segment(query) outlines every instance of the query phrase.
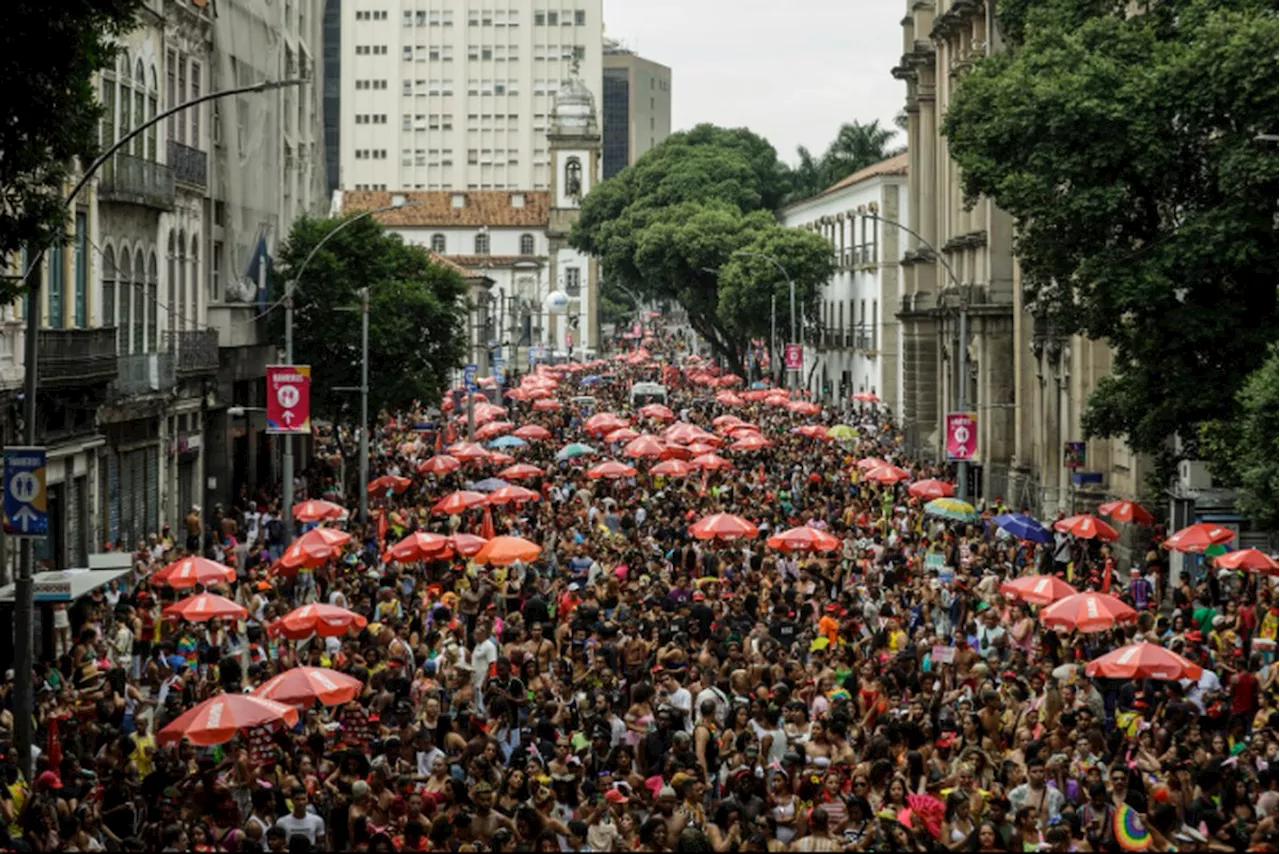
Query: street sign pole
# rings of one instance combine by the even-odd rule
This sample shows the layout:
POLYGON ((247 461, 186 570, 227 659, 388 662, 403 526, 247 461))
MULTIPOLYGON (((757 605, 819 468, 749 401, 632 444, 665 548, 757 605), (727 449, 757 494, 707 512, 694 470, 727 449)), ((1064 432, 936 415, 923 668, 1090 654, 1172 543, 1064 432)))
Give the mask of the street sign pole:
MULTIPOLYGON (((959 308, 958 329, 958 347, 957 362, 959 375, 956 396, 956 412, 966 412, 967 360, 967 315, 968 307, 966 298, 962 297, 959 308)), ((967 500, 967 488, 968 464, 967 459, 962 459, 957 462, 956 498, 962 501, 967 500)))
POLYGON ((472 362, 464 366, 464 389, 467 396, 467 406, 466 410, 467 422, 467 442, 474 442, 475 421, 474 416, 474 394, 478 387, 475 380, 478 366, 472 362))
MULTIPOLYGON (((17 673, 31 675, 33 664, 33 539, 47 536, 46 453, 44 448, 27 446, 5 448, 4 454, 3 491, 4 528, 6 535, 20 538, 20 568, 15 587, 14 664, 15 679, 13 712, 15 744, 18 753, 17 763, 25 778, 30 781, 32 759, 33 687, 31 678, 16 678, 17 673)), ((27 421, 27 435, 33 434, 33 421, 27 421)))

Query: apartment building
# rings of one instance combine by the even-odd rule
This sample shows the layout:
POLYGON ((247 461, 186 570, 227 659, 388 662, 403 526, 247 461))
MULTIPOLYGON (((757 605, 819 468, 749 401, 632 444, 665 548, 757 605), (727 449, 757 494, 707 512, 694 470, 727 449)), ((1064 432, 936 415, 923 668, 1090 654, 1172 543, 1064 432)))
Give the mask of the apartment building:
POLYGON ((601 113, 603 141, 602 154, 602 178, 610 178, 668 137, 671 132, 671 68, 644 58, 617 41, 605 38, 602 61, 603 69, 601 113))

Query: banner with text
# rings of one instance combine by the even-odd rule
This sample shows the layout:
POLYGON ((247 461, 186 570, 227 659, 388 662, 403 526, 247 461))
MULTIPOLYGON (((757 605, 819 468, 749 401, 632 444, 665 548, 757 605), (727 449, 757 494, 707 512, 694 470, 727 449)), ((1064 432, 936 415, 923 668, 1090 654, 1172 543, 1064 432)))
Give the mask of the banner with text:
POLYGON ((271 434, 307 434, 311 433, 310 414, 310 397, 311 367, 303 365, 285 366, 267 366, 267 432, 271 434))

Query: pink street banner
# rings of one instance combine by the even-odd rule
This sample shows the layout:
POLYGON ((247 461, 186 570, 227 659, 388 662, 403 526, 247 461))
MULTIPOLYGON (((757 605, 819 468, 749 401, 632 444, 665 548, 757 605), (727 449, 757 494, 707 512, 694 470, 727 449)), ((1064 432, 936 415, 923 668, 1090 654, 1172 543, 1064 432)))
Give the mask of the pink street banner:
POLYGON ((977 443, 976 418, 970 413, 949 413, 946 417, 946 452, 948 460, 963 461, 971 459, 976 455, 977 443))

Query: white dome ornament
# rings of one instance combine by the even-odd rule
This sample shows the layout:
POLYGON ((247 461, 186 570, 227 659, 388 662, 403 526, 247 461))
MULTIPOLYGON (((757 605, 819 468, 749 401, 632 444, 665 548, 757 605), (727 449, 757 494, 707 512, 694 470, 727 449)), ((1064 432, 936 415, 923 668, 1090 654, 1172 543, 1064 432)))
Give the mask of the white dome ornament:
POLYGON ((566 293, 556 289, 548 294, 545 303, 547 311, 553 315, 562 315, 568 310, 569 299, 566 293))

